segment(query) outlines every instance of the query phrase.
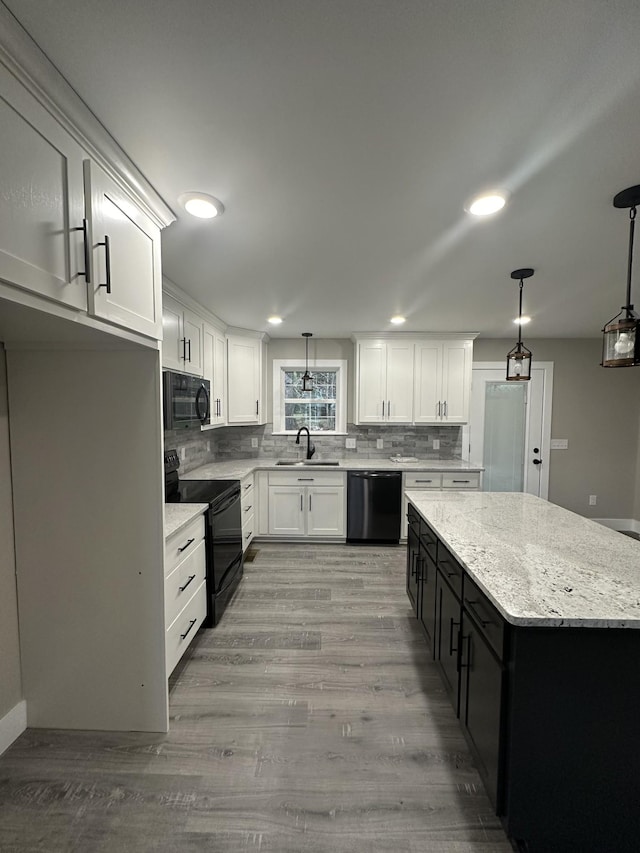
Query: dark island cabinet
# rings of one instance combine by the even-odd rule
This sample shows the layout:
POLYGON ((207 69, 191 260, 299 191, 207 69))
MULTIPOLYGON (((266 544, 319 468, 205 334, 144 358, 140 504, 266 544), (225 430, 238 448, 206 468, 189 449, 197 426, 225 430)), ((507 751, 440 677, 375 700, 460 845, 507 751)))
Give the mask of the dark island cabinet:
POLYGON ((445 579, 439 568, 436 579, 435 635, 434 656, 439 668, 442 679, 457 716, 459 712, 459 700, 460 666, 459 659, 461 616, 461 601, 445 579))
POLYGON ((419 559, 419 537, 420 521, 414 509, 410 505, 408 515, 407 556, 406 590, 414 615, 418 616, 418 581, 419 559))

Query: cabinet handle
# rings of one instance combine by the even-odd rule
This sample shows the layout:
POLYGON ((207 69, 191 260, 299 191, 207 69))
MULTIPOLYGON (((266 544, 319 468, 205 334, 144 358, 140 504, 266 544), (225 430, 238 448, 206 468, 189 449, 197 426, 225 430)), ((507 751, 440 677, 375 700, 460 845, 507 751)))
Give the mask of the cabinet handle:
POLYGON ((219 398, 217 398, 216 401, 216 413, 218 417, 221 415, 221 410, 220 412, 221 405, 220 407, 221 402, 219 398))
POLYGON ((259 414, 259 400, 256 400, 256 416, 260 415, 259 414))
POLYGON ((83 231, 83 250, 85 271, 78 271, 78 275, 84 276, 87 284, 90 284, 90 258, 88 236, 88 220, 84 217, 82 226, 76 227, 69 230, 74 231, 83 231))
POLYGON ((195 574, 190 576, 189 577, 187 581, 183 586, 179 587, 179 591, 182 592, 189 586, 191 582, 195 579, 196 575, 195 574))
POLYGON ((421 483, 431 483, 434 481, 430 479, 426 480, 421 479, 417 479, 415 482, 416 484, 421 483))
POLYGON ((390 417, 390 401, 387 401, 387 417, 390 417))
POLYGON ((416 569, 417 557, 418 555, 414 552, 413 551, 411 558, 411 577, 417 576, 417 567, 416 569))
POLYGON ((454 648, 453 645, 453 630, 455 625, 458 629, 460 627, 460 623, 454 621, 453 616, 450 619, 450 627, 449 650, 449 655, 451 656, 458 653, 458 647, 454 648))
POLYGON ((180 553, 187 549, 195 540, 194 538, 190 538, 185 545, 179 548, 178 549, 178 553, 180 553))
POLYGON ((447 401, 444 401, 443 406, 443 417, 447 417, 448 411, 448 406, 447 401))
POLYGON ((108 235, 105 235, 104 241, 96 244, 98 246, 105 246, 105 260, 106 282, 105 284, 100 283, 97 287, 106 287, 106 294, 111 294, 111 271, 110 248, 110 239, 108 235))
POLYGON ((438 401, 437 408, 437 417, 440 417, 441 415, 441 403, 442 402, 438 401))
POLYGON ((484 628, 493 623, 489 620, 485 620, 481 618, 477 611, 473 606, 478 603, 475 601, 467 600, 464 602, 468 611, 483 628, 484 628))
POLYGON ((251 531, 245 535, 245 540, 249 540, 250 539, 252 535, 252 531, 251 531))
POLYGON ((471 662, 471 633, 465 637, 462 635, 460 648, 458 656, 457 667, 457 671, 459 672, 463 669, 470 668, 471 662), (467 648, 467 662, 465 663, 462 662, 463 653, 462 648, 462 644, 466 641, 467 648))
POLYGON ((191 630, 195 624, 197 620, 193 619, 190 623, 185 633, 180 635, 180 639, 184 640, 191 630))
POLYGON ((455 483, 470 483, 470 480, 468 479, 453 479, 452 482, 455 483))
POLYGON ((187 341, 186 337, 182 339, 183 347, 183 354, 182 358, 185 362, 187 359, 186 349, 187 341))
POLYGON ((191 341, 189 338, 187 342, 188 344, 188 350, 189 354, 188 357, 188 361, 191 362, 191 341))
POLYGON ((248 505, 244 510, 245 513, 250 511, 252 509, 252 505, 248 505))
POLYGON ((300 510, 302 513, 303 509, 303 495, 301 492, 300 497, 300 510))
POLYGON ((314 478, 307 477, 309 478, 297 478, 299 482, 313 482, 314 480, 314 478))
POLYGON ((312 506, 312 497, 310 493, 309 495, 309 512, 311 512, 312 506))
POLYGON ((244 486, 245 491, 251 488, 252 488, 253 484, 254 483, 250 483, 244 486))
POLYGON ((420 582, 424 583, 428 583, 428 571, 427 562, 425 558, 419 557, 418 560, 420 567, 419 571, 417 573, 417 578, 420 582), (422 571, 423 567, 426 568, 424 572, 422 571))

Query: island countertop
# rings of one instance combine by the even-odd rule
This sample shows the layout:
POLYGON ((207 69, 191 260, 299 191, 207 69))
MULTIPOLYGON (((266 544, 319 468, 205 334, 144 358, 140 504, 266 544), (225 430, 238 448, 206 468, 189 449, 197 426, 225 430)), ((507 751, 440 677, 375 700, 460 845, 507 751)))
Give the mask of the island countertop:
POLYGON ((475 492, 430 492, 406 490, 407 498, 507 620, 514 625, 547 627, 640 628, 640 542, 546 501, 527 494, 475 492))

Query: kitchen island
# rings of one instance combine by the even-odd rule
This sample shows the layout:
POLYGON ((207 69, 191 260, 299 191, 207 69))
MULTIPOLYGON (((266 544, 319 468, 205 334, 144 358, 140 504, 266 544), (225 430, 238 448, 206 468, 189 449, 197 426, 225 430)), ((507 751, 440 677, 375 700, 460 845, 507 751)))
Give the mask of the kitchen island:
POLYGON ((510 836, 524 851, 628 851, 638 849, 640 815, 636 790, 638 717, 640 705, 640 543, 531 495, 491 493, 435 492, 429 494, 408 490, 409 520, 407 591, 491 799, 510 836))

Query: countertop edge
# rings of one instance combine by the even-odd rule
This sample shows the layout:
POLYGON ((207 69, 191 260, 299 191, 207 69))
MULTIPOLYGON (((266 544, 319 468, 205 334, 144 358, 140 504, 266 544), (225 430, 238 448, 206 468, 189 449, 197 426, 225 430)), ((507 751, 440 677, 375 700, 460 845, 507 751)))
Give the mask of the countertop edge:
POLYGON ((204 503, 165 503, 164 532, 164 536, 165 542, 174 535, 178 533, 195 518, 199 515, 203 514, 208 508, 208 504, 204 503))

